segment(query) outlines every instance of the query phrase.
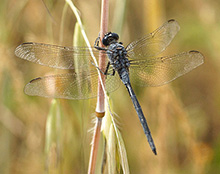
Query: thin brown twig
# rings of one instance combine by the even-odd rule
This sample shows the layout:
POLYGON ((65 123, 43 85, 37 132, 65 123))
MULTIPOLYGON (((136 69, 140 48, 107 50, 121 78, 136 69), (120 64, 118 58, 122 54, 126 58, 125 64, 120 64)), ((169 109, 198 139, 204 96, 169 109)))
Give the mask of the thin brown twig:
POLYGON ((100 136, 101 126, 102 122, 102 118, 99 118, 97 117, 95 128, 94 136, 93 137, 93 141, 91 149, 90 160, 89 165, 88 174, 94 174, 95 172, 96 163, 97 159, 98 148, 100 136))
MULTIPOLYGON (((92 143, 90 158, 88 173, 89 174, 94 174, 95 172, 96 161, 97 159, 98 148, 100 137, 101 126, 102 120, 103 115, 104 117, 105 109, 105 96, 101 81, 99 78, 98 87, 98 93, 96 111, 96 117, 97 115, 95 130, 92 143)), ((100 35, 100 37, 101 41, 104 35, 107 31, 108 27, 108 14, 109 4, 109 0, 102 0, 101 15, 100 35)), ((106 59, 105 55, 100 52, 99 59, 99 68, 103 71, 104 71, 105 65, 105 59, 106 59)), ((105 80, 104 75, 100 73, 103 84, 105 84, 105 80)), ((100 42, 101 47, 104 47, 102 43, 100 42)))
MULTIPOLYGON (((100 38, 102 41, 102 37, 103 39, 105 33, 107 33, 108 25, 108 0, 102 0, 102 4, 101 19, 100 34, 100 38)), ((100 81, 99 79, 98 88, 98 92, 97 103, 96 112, 99 113, 104 113, 105 111, 105 97, 104 92, 100 81)), ((104 73, 105 64, 106 55, 101 52, 100 52, 99 57, 99 67, 104 73)), ((101 72, 101 78, 104 85, 105 82, 105 77, 101 72)), ((100 46, 103 47, 105 46, 100 41, 100 46)))

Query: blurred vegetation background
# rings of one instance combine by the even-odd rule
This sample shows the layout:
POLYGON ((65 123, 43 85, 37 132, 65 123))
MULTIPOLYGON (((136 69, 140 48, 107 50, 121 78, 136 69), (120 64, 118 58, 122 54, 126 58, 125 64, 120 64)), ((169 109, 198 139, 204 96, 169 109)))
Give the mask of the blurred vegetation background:
MULTIPOLYGON (((220 56, 220 2, 216 0, 182 0, 178 1, 164 0, 137 0, 133 1, 119 0, 111 0, 110 4, 109 31, 119 32, 120 39, 126 45, 130 42, 154 30, 170 19, 176 19, 182 28, 163 55, 169 55, 188 50, 199 50, 205 55, 205 63, 196 69, 171 83, 162 87, 146 88, 135 87, 136 93, 150 126, 157 148, 158 156, 154 156, 150 149, 134 108, 125 88, 121 85, 120 89, 110 95, 114 108, 114 112, 117 113, 127 152, 128 160, 131 173, 152 173, 156 174, 165 173, 199 173, 220 173, 220 56)), ((57 161, 62 161, 61 169, 62 173, 86 173, 89 159, 90 145, 92 134, 90 130, 93 125, 92 120, 94 116, 96 99, 81 101, 58 100, 59 106, 53 103, 51 108, 52 100, 38 97, 29 97, 23 93, 23 86, 34 78, 50 73, 59 73, 59 71, 21 60, 14 55, 14 50, 19 44, 30 41, 71 46, 73 42, 74 27, 76 20, 70 9, 66 7, 66 14, 64 20, 64 31, 63 40, 60 40, 60 29, 63 10, 65 6, 65 0, 45 0, 45 6, 42 0, 1 0, 0 5, 0 130, 0 174, 11 173, 15 174, 36 173, 43 173, 48 166, 57 165, 57 161), (47 151, 47 139, 46 120, 54 110, 59 112, 55 125, 59 126, 55 141, 62 141, 59 146, 55 143, 51 151, 47 151)), ((73 0, 74 3, 79 10, 88 36, 92 45, 99 33, 100 13, 101 1, 73 0)))

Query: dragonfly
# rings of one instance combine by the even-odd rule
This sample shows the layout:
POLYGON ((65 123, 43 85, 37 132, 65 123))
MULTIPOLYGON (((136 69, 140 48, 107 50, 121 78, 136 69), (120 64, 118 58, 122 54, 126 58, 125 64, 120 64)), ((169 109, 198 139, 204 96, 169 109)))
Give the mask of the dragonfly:
POLYGON ((99 44, 100 40, 98 36, 93 47, 68 47, 39 43, 29 42, 19 45, 15 50, 15 55, 20 58, 45 66, 60 69, 68 69, 68 73, 45 76, 36 78, 32 80, 25 86, 24 91, 27 95, 55 98, 72 99, 89 99, 97 96, 98 74, 97 70, 105 76, 105 90, 110 93, 114 91, 119 87, 121 82, 124 84, 130 96, 146 136, 151 149, 155 155, 157 154, 156 147, 151 134, 150 130, 143 112, 131 84, 143 86, 160 86, 168 83, 201 65, 204 61, 204 57, 200 52, 193 50, 184 52, 170 56, 159 56, 167 47, 180 29, 178 22, 172 19, 165 23, 160 27, 151 33, 146 35, 124 47, 122 42, 118 42, 119 38, 118 34, 110 32, 106 33, 101 41, 105 47, 100 47, 99 44), (92 57, 91 51, 96 58, 100 52, 107 55, 107 59, 105 65, 105 71, 96 66, 92 57))

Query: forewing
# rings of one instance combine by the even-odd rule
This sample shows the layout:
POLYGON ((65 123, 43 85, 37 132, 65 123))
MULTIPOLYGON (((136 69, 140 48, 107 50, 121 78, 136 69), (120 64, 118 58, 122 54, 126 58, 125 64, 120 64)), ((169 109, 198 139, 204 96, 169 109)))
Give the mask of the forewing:
POLYGON ((94 48, 80 47, 66 47, 54 45, 39 43, 34 43, 30 42, 28 43, 24 43, 18 46, 15 50, 15 55, 23 59, 42 65, 60 69, 70 69, 83 68, 85 69, 92 65, 93 60, 91 56, 91 50, 95 56, 97 56, 99 52, 95 49, 94 48))
POLYGON ((166 48, 170 43, 173 39, 179 30, 180 28, 179 24, 175 20, 171 19, 173 20, 170 20, 164 24, 159 28, 153 32, 143 37, 136 41, 132 42, 128 45, 126 49, 128 53, 128 56, 132 59, 138 59, 143 58, 154 57, 156 56, 166 49, 166 48))
MULTIPOLYGON (((25 87, 24 92, 28 95, 34 96, 38 96, 52 98, 76 99, 87 99, 92 98, 97 96, 98 75, 97 71, 89 72, 83 71, 85 72, 62 74, 40 77, 30 81, 25 87)), ((108 76, 106 80, 106 91, 108 92, 112 92, 118 88, 120 83, 118 77, 112 76, 108 76)))
POLYGON ((204 63, 204 57, 200 52, 196 51, 190 51, 188 52, 184 52, 173 56, 161 57, 156 58, 147 60, 131 60, 130 73, 131 80, 132 82, 141 86, 158 86, 166 84, 183 75, 187 73, 200 65, 204 63))

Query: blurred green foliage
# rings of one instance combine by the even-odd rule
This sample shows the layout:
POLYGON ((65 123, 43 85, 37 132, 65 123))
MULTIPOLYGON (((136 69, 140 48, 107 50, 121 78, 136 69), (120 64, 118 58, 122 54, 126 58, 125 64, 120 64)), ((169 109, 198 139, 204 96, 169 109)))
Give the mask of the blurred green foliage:
MULTIPOLYGON (((131 173, 196 173, 200 174, 207 173, 220 173, 220 158, 219 154, 220 140, 220 57, 220 19, 220 3, 216 0, 207 1, 197 0, 174 1, 168 0, 147 0, 125 1, 121 2, 113 0, 110 3, 109 31, 113 30, 119 32, 121 41, 126 45, 130 42, 152 31, 169 19, 174 18, 179 22, 181 29, 172 43, 163 55, 168 55, 193 49, 201 51, 205 57, 205 64, 166 86, 153 88, 136 88, 137 95, 150 126, 158 151, 158 156, 154 156, 151 152, 139 121, 126 90, 123 86, 111 95, 115 112, 119 115, 118 122, 120 122, 131 173), (124 13, 120 13, 120 9, 125 9, 124 13), (116 21, 123 19, 123 24, 116 21)), ((74 29, 76 20, 70 9, 67 8, 63 30, 63 39, 60 43, 60 33, 63 9, 65 4, 64 0, 45 0, 46 8, 43 1, 19 0, 1 0, 0 5, 0 128, 0 174, 11 173, 15 174, 36 173, 43 173, 45 169, 45 134, 46 118, 48 114, 52 99, 26 96, 23 92, 24 85, 31 79, 50 73, 59 73, 52 69, 21 60, 14 56, 14 49, 23 42, 32 41, 36 42, 60 44, 66 46, 72 46, 74 29)), ((96 100, 80 101, 59 100, 62 114, 62 159, 62 173, 86 173, 88 164, 92 133, 87 131, 92 127, 92 121, 96 100)), ((101 1, 73 0, 80 11, 85 28, 91 44, 93 44, 99 32, 100 14, 101 1)))

